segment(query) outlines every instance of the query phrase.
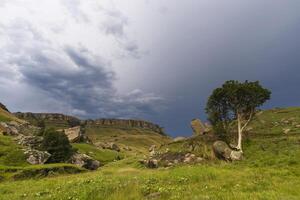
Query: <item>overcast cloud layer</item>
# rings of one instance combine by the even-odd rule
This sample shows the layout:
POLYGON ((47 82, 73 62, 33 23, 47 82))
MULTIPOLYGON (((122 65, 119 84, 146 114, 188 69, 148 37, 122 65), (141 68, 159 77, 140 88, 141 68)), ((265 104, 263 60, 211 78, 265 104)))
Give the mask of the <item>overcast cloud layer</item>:
POLYGON ((119 118, 140 118, 150 120, 165 126, 169 135, 190 135, 189 121, 196 117, 206 119, 204 111, 206 100, 211 91, 228 79, 246 80, 258 80, 273 91, 272 99, 265 108, 276 106, 299 106, 300 62, 300 2, 291 0, 242 1, 236 0, 221 1, 207 0, 187 0, 183 1, 165 0, 131 0, 127 1, 117 0, 43 0, 0 0, 0 102, 5 103, 12 111, 61 112, 84 118, 114 117, 119 118))

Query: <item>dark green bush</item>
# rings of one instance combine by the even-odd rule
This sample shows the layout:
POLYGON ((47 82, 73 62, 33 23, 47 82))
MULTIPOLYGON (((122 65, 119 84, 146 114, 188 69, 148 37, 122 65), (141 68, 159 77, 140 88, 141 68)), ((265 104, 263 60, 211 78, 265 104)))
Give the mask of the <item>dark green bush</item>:
POLYGON ((51 156, 48 161, 50 163, 59 163, 67 161, 73 154, 75 151, 70 144, 68 139, 66 135, 62 132, 56 131, 53 129, 49 129, 44 132, 44 139, 42 145, 43 150, 48 151, 51 155, 51 156))

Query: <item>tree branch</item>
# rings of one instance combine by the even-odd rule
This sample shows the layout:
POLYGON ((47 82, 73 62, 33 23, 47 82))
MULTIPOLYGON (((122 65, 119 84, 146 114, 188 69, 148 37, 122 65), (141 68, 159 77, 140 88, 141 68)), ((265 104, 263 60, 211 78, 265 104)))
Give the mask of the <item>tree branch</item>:
POLYGON ((242 128, 241 130, 243 131, 247 126, 250 122, 252 120, 254 111, 251 111, 249 118, 242 128))

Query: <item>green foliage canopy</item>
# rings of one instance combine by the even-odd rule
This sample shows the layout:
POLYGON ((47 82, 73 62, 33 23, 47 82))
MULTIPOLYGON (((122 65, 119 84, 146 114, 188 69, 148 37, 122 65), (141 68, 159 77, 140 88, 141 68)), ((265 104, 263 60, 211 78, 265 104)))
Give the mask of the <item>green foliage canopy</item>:
POLYGON ((246 127, 253 117, 255 113, 255 109, 264 104, 268 100, 270 99, 271 93, 268 89, 263 88, 258 81, 254 82, 244 81, 246 82, 241 82, 233 80, 225 82, 221 87, 214 90, 212 94, 209 98, 207 103, 206 110, 209 120, 212 124, 216 131, 222 136, 228 132, 228 129, 231 123, 236 120, 241 123, 239 129, 240 132, 246 127))
POLYGON ((49 129, 44 132, 44 139, 42 145, 43 149, 51 154, 51 156, 48 162, 53 163, 58 163, 67 161, 73 154, 75 150, 71 146, 67 137, 64 133, 57 131, 53 129, 49 129))

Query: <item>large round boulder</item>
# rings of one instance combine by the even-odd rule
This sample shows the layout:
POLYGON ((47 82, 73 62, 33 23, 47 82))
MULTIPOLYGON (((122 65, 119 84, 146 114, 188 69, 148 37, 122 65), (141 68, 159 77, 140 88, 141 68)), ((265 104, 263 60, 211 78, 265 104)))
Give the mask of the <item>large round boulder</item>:
POLYGON ((89 156, 85 154, 82 154, 76 153, 71 157, 70 162, 72 164, 74 164, 80 167, 82 167, 90 170, 94 170, 98 169, 101 165, 102 164, 98 161, 93 159, 89 156))
POLYGON ((213 150, 217 158, 228 161, 237 161, 242 159, 243 155, 244 154, 240 151, 236 151, 230 148, 228 144, 222 141, 215 141, 213 145, 213 150))

